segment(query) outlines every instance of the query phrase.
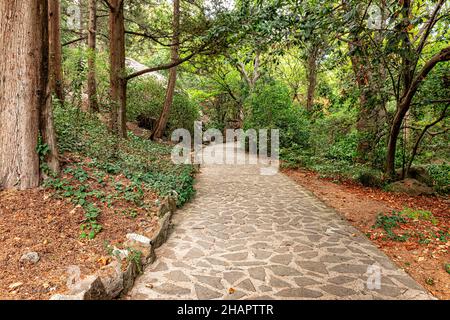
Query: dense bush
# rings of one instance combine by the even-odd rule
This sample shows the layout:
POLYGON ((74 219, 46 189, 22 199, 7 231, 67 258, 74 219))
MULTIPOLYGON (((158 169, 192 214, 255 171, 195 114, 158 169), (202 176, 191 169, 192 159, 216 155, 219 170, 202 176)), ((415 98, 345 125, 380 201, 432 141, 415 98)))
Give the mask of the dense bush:
MULTIPOLYGON (((128 88, 128 99, 127 116, 130 121, 135 121, 139 116, 143 116, 147 118, 151 118, 158 119, 164 103, 166 90, 165 85, 160 83, 152 77, 147 77, 135 80, 130 82, 128 88)), ((170 137, 171 132, 177 129, 183 128, 193 132, 194 122, 199 119, 199 107, 189 99, 188 95, 180 90, 176 91, 167 128, 167 133, 170 137)))
POLYGON ((339 137, 328 149, 326 156, 330 159, 341 160, 349 162, 353 162, 357 155, 357 151, 358 135, 356 131, 353 131, 347 135, 339 137))
POLYGON ((257 130, 262 129, 280 129, 280 147, 283 154, 283 149, 294 149, 296 150, 308 147, 309 141, 309 137, 307 127, 307 123, 302 115, 301 110, 292 104, 288 88, 282 83, 271 81, 271 82, 257 86, 246 101, 245 110, 244 130, 253 129, 257 130))
POLYGON ((428 175, 429 174, 433 181, 434 187, 438 192, 443 193, 447 193, 447 195, 450 191, 450 166, 448 163, 444 163, 439 165, 438 164, 434 164, 427 166, 428 175))

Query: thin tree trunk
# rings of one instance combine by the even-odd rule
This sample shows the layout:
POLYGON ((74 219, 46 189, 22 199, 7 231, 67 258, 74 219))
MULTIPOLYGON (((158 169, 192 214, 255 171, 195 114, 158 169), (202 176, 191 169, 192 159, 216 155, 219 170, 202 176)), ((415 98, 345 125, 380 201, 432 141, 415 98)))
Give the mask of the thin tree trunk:
POLYGON ((308 81, 307 94, 307 104, 306 108, 309 113, 313 110, 315 93, 317 84, 317 62, 319 51, 318 47, 316 46, 311 49, 307 60, 307 77, 308 81))
POLYGON ((406 169, 404 173, 404 176, 408 176, 415 158, 418 152, 419 146, 428 130, 446 118, 447 112, 448 109, 450 105, 446 105, 443 112, 442 112, 441 116, 431 123, 425 126, 417 138, 412 151, 410 159, 406 167, 406 169))
POLYGON ((61 103, 64 103, 63 73, 62 68, 62 53, 61 34, 60 21, 61 17, 60 0, 48 0, 49 12, 49 45, 50 67, 50 89, 52 94, 55 94, 61 103))
MULTIPOLYGON (((152 139, 161 139, 166 129, 167 124, 169 117, 171 108, 173 101, 175 91, 177 78, 177 67, 173 67, 170 71, 169 79, 166 93, 166 97, 161 115, 160 116, 155 129, 152 134, 152 139)), ((174 64, 179 58, 179 48, 180 26, 180 0, 174 0, 173 7, 173 41, 171 51, 171 60, 174 64)))
MULTIPOLYGON (((52 97, 51 92, 50 85, 48 85, 46 99, 42 106, 40 114, 39 125, 40 133, 42 138, 42 142, 48 146, 48 152, 45 156, 44 160, 47 164, 48 168, 52 173, 59 174, 60 170, 59 152, 58 150, 56 133, 54 125, 53 116, 53 110, 52 97)), ((43 174, 47 174, 45 171, 43 174)))
MULTIPOLYGON (((60 11, 59 0, 48 0, 48 28, 44 28, 44 38, 48 39, 48 42, 44 43, 42 48, 43 62, 42 61, 43 70, 41 74, 42 80, 46 85, 46 89, 44 99, 41 103, 41 107, 39 115, 39 128, 43 144, 47 145, 48 151, 44 159, 50 171, 59 175, 60 169, 59 155, 57 141, 53 118, 53 92, 56 96, 60 103, 64 103, 64 99, 62 83, 62 56, 61 49, 62 47, 60 35, 60 11), (55 81, 55 75, 58 75, 56 79, 60 79, 55 81)), ((40 172, 46 175, 47 172, 40 172)))
POLYGON ((125 69, 125 35, 124 20, 123 1, 119 0, 110 0, 111 9, 109 16, 110 50, 110 87, 111 105, 110 128, 113 132, 122 137, 127 137, 126 118, 126 88, 127 82, 124 77, 125 69))
MULTIPOLYGON (((412 101, 420 86, 434 67, 441 62, 450 60, 450 46, 443 49, 426 62, 422 68, 414 78, 410 77, 408 68, 404 68, 406 74, 402 77, 410 79, 409 83, 405 81, 405 85, 401 99, 397 104, 396 113, 391 125, 390 134, 388 142, 386 162, 386 174, 392 178, 395 177, 395 157, 397 145, 397 141, 403 121, 407 113, 411 106, 412 101)), ((410 62, 406 62, 407 66, 410 62)))
POLYGON ((46 65, 48 40, 48 5, 47 0, 37 0, 31 1, 14 0, 10 1, 0 1, 0 57, 0 114, 0 185, 5 188, 12 188, 25 189, 39 186, 39 158, 36 150, 38 138, 39 122, 39 112, 45 102, 48 77, 46 65))
POLYGON ((393 120, 389 137, 388 142, 386 161, 386 172, 390 178, 395 177, 395 158, 397 147, 397 140, 400 133, 402 123, 405 116, 409 108, 409 105, 400 105, 397 109, 397 111, 393 120))
POLYGON ((88 37, 88 51, 89 49, 88 58, 88 106, 89 112, 98 112, 99 110, 97 96, 96 68, 96 45, 97 23, 97 0, 89 0, 89 14, 88 37))

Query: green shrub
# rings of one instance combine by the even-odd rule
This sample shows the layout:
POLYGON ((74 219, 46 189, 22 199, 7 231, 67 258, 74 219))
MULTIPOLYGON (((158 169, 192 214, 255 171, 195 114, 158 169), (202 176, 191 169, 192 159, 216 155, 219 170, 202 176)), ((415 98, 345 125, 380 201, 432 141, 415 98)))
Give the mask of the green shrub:
POLYGON ((326 157, 330 159, 341 160, 346 161, 350 163, 356 158, 357 154, 358 135, 356 131, 352 131, 350 134, 340 137, 328 150, 326 157))
MULTIPOLYGON (((157 119, 159 117, 164 104, 166 91, 165 86, 152 77, 148 77, 140 79, 134 80, 129 83, 128 88, 127 116, 130 121, 134 121, 140 116, 157 119)), ((198 105, 190 100, 187 94, 179 90, 175 93, 167 128, 167 133, 169 137, 174 130, 182 128, 193 132, 194 124, 200 117, 198 105)))
POLYGON ((258 85, 246 101, 245 108, 244 130, 253 129, 257 130, 264 129, 270 130, 275 129, 280 129, 280 149, 286 148, 295 149, 307 148, 309 143, 308 125, 300 109, 292 104, 288 88, 282 83, 272 81, 265 84, 258 85))
POLYGON ((431 178, 432 178, 434 187, 438 192, 448 194, 450 190, 450 166, 448 163, 444 163, 439 165, 435 164, 434 164, 427 166, 427 171, 431 178))
POLYGON ((355 166, 354 173, 352 177, 352 178, 360 183, 364 186, 371 187, 379 187, 383 186, 383 172, 379 170, 372 168, 368 166, 355 166))

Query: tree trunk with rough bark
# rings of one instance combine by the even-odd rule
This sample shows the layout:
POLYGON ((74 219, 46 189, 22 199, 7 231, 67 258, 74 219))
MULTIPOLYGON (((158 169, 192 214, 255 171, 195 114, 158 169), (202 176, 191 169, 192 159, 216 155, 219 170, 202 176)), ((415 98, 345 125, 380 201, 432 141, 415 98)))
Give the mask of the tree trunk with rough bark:
POLYGON ((89 49, 88 58, 88 106, 89 112, 98 112, 99 110, 97 96, 96 68, 96 47, 97 25, 97 0, 89 0, 89 12, 88 35, 88 51, 89 49))
POLYGON ((351 61, 356 80, 359 91, 359 109, 356 127, 360 136, 357 147, 358 162, 362 163, 366 162, 367 156, 371 149, 371 141, 370 137, 372 132, 369 127, 371 120, 370 114, 373 112, 370 110, 376 107, 370 104, 369 97, 374 95, 371 89, 371 83, 372 75, 368 65, 364 65, 364 60, 357 56, 352 56, 351 61))
POLYGON ((110 5, 109 22, 110 48, 110 90, 111 106, 110 127, 111 131, 122 137, 127 138, 126 117, 126 90, 127 82, 125 78, 125 35, 123 1, 119 0, 109 0, 110 5))
POLYGON ((39 113, 46 100, 48 73, 48 5, 47 0, 24 1, 20 0, 0 1, 0 48, 0 97, 0 187, 11 188, 25 189, 39 186, 39 157, 36 150, 38 141, 39 123, 39 113))
MULTIPOLYGON (((170 71, 166 96, 164 104, 163 109, 151 137, 153 139, 161 139, 166 129, 167 124, 169 117, 171 108, 173 101, 175 91, 177 78, 177 67, 172 67, 170 71)), ((179 48, 180 26, 180 0, 174 0, 173 7, 173 39, 171 51, 171 60, 174 64, 179 58, 179 48)))
POLYGON ((60 0, 48 0, 49 12, 49 46, 50 68, 50 89, 52 94, 55 94, 58 99, 61 103, 64 103, 64 89, 63 82, 62 59, 61 31, 60 24, 61 15, 60 0))
POLYGON ((46 163, 46 170, 43 162, 41 164, 41 174, 47 175, 50 171, 59 175, 60 169, 59 154, 58 150, 56 132, 54 127, 53 114, 53 95, 54 93, 60 103, 64 103, 64 99, 62 83, 62 59, 60 29, 59 18, 60 20, 60 10, 59 1, 55 0, 48 0, 48 24, 44 26, 44 39, 48 39, 48 42, 44 43, 42 50, 43 57, 42 62, 43 70, 41 74, 42 80, 46 85, 46 93, 39 112, 39 130, 43 144, 47 145, 48 150, 44 158, 40 160, 46 163), (55 74, 59 74, 61 78, 55 82, 55 74), (57 53, 52 56, 55 51, 57 53))
MULTIPOLYGON (((385 105, 381 89, 376 87, 377 83, 384 83, 386 75, 381 65, 374 66, 372 62, 368 59, 368 55, 364 50, 365 45, 359 39, 355 41, 358 45, 361 53, 352 55, 351 59, 352 67, 359 92, 359 108, 356 126, 359 136, 357 147, 357 157, 356 161, 360 163, 365 163, 369 161, 373 158, 373 152, 378 142, 377 137, 383 126, 383 121, 386 115, 383 113, 385 105)), ((350 50, 354 49, 352 44, 350 50)))

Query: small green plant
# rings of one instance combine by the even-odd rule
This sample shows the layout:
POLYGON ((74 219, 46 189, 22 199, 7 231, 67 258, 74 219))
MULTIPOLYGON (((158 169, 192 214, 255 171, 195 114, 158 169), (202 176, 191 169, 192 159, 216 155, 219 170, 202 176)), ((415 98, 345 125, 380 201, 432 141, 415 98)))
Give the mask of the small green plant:
POLYGON ((389 239, 396 241, 404 242, 408 239, 410 235, 408 234, 398 235, 392 230, 400 226, 398 225, 408 223, 405 217, 401 215, 397 212, 391 212, 393 213, 388 215, 384 214, 379 214, 377 217, 376 222, 373 227, 374 229, 379 228, 384 229, 389 239))
POLYGON ((110 242, 106 240, 103 242, 103 246, 106 252, 109 256, 113 256, 114 248, 110 243, 110 242))
POLYGON ((66 179, 54 178, 49 178, 44 181, 43 186, 48 189, 53 189, 57 191, 66 191, 69 187, 70 181, 66 179))
POLYGON ((449 232, 445 232, 445 231, 440 230, 433 236, 440 241, 445 243, 449 238, 450 240, 450 234, 449 232))
POLYGON ((413 220, 420 220, 429 221, 435 225, 437 225, 438 221, 433 215, 430 211, 421 210, 417 210, 409 208, 406 208, 399 213, 413 220))
POLYGON ((71 174, 74 178, 75 179, 82 183, 83 183, 89 179, 89 174, 81 167, 69 167, 65 169, 64 168, 64 173, 69 174, 71 174))
POLYGON ((124 210, 124 212, 123 210, 124 215, 134 219, 137 218, 138 214, 138 211, 134 209, 133 209, 129 211, 124 210))
POLYGON ((427 244, 431 243, 431 239, 429 238, 425 235, 421 233, 418 233, 419 239, 419 244, 427 244))
POLYGON ((435 283, 434 279, 432 278, 427 278, 425 281, 427 285, 433 286, 435 283))
POLYGON ((447 273, 450 274, 450 263, 446 263, 444 267, 447 273))
POLYGON ((39 135, 38 139, 38 143, 36 149, 37 152, 39 157, 39 162, 40 170, 45 174, 49 176, 52 176, 51 171, 46 161, 47 156, 50 151, 48 144, 44 144, 41 135, 39 135))
POLYGON ((97 234, 101 232, 102 227, 97 221, 98 218, 101 212, 101 210, 91 203, 84 206, 85 212, 85 218, 84 223, 80 226, 81 232, 80 238, 85 239, 90 239, 90 240, 94 239, 97 234))
POLYGON ((136 250, 132 248, 127 248, 127 249, 129 252, 127 259, 128 264, 132 263, 134 262, 138 270, 138 272, 140 275, 143 271, 141 265, 142 252, 138 250, 136 250))

